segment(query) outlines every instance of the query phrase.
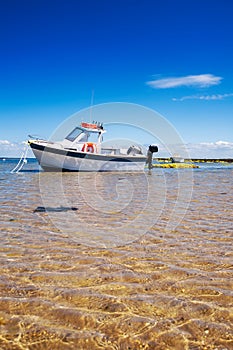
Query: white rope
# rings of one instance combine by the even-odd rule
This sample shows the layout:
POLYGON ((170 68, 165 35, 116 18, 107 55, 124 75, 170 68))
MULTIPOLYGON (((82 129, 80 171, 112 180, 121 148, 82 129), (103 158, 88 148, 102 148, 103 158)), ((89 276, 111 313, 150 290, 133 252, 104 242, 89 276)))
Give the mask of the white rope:
POLYGON ((18 173, 27 162, 27 158, 26 160, 28 149, 29 149, 29 145, 27 143, 24 149, 21 157, 19 161, 13 170, 11 170, 11 173, 18 173))

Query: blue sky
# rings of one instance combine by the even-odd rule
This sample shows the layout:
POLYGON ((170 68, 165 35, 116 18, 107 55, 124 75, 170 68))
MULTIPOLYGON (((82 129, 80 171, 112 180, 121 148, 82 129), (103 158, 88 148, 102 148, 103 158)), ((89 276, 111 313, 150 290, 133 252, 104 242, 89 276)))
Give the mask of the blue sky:
POLYGON ((0 2, 0 41, 1 45, 0 66, 0 156, 19 155, 22 141, 26 139, 28 134, 35 134, 48 138, 60 123, 74 113, 90 105, 92 91, 95 91, 94 104, 117 102, 136 103, 156 110, 170 122, 189 146, 193 156, 206 155, 210 156, 233 157, 233 47, 232 43, 233 31, 233 2, 229 0, 139 0, 10 0, 0 2))

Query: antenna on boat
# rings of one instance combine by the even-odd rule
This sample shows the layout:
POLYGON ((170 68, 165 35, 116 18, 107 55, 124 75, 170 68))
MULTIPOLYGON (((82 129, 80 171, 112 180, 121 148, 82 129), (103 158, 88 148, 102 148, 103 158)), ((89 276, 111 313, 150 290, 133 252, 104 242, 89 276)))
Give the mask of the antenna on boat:
POLYGON ((94 98, 94 89, 92 89, 91 101, 90 110, 90 124, 92 120, 92 113, 94 98))

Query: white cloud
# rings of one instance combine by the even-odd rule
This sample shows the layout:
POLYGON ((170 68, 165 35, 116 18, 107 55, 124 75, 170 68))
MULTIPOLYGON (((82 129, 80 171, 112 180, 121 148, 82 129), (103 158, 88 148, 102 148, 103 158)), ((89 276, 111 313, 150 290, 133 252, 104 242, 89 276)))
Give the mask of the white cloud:
POLYGON ((191 143, 186 145, 189 152, 191 158, 232 158, 233 160, 233 142, 221 141, 217 141, 215 142, 204 142, 196 144, 191 143))
POLYGON ((0 145, 10 145, 10 142, 7 140, 0 140, 0 145))
POLYGON ((208 100, 206 101, 213 100, 222 100, 229 97, 233 97, 233 93, 226 93, 224 94, 203 95, 196 95, 186 96, 179 98, 172 98, 173 101, 182 101, 195 99, 202 100, 208 100))
POLYGON ((152 81, 148 81, 147 84, 153 88, 158 89, 172 88, 184 86, 190 87, 200 87, 202 88, 220 84, 222 77, 215 76, 211 74, 203 74, 199 75, 191 75, 180 77, 170 77, 161 79, 157 79, 152 81))
MULTIPOLYGON (((15 143, 17 142, 12 142, 8 140, 0 140, 0 157, 21 157, 25 147, 25 143, 23 142, 15 143)), ((29 153, 28 151, 28 156, 31 157, 33 156, 31 150, 29 153)))
MULTIPOLYGON (((229 158, 233 159, 233 142, 223 141, 217 141, 215 142, 208 142, 194 143, 190 143, 182 145, 177 145, 178 152, 176 152, 185 158, 187 158, 189 154, 189 158, 198 158, 203 159, 207 158, 212 159, 218 158, 217 159, 229 158), (183 148, 186 150, 185 153, 181 153, 183 148)), ((156 157, 170 157, 172 156, 166 146, 162 144, 158 144, 159 152, 156 157)), ((174 149, 174 144, 173 147, 174 149)))
POLYGON ((215 144, 215 145, 220 146, 227 147, 233 149, 233 143, 225 141, 217 141, 215 144))

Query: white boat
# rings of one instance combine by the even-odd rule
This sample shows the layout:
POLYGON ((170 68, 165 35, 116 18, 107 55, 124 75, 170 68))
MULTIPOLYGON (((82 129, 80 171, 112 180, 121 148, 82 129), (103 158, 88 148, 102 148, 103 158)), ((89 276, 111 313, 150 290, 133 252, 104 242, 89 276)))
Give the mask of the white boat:
POLYGON ((88 123, 82 122, 80 126, 75 127, 73 131, 66 136, 63 141, 54 142, 38 139, 30 139, 28 142, 41 167, 45 170, 50 171, 143 171, 147 160, 147 156, 143 154, 142 148, 136 145, 132 145, 127 149, 108 147, 104 147, 103 142, 103 135, 106 131, 101 123, 88 123))
POLYGON ((171 157, 171 162, 174 163, 184 163, 184 158, 179 155, 176 154, 171 157))

